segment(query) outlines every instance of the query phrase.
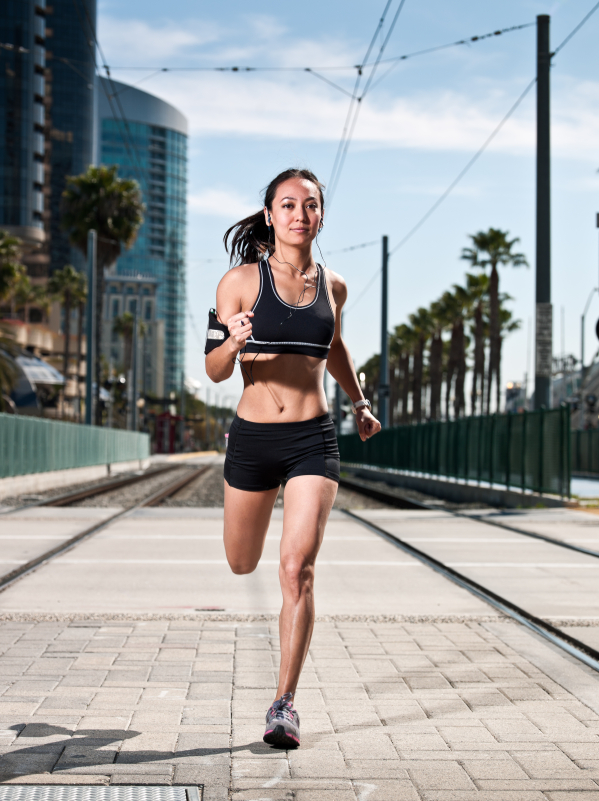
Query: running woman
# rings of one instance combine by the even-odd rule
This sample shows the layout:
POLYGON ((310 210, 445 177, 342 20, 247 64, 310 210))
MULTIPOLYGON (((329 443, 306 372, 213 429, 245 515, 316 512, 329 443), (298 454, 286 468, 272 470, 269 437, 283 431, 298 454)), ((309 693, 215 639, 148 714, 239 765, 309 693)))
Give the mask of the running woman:
POLYGON ((264 208, 231 227, 224 236, 226 251, 231 236, 231 264, 235 266, 221 279, 217 291, 216 315, 210 314, 206 350, 206 372, 213 382, 222 382, 232 375, 235 363, 240 363, 245 387, 230 431, 224 470, 224 543, 229 564, 235 574, 253 573, 261 557, 272 512, 281 483, 285 482, 283 535, 281 540, 279 576, 283 599, 279 622, 281 659, 276 699, 267 713, 264 741, 280 748, 295 748, 300 744, 299 717, 292 704, 313 631, 315 562, 338 487, 340 466, 338 446, 323 387, 325 367, 351 399, 361 440, 365 441, 381 429, 362 393, 348 349, 340 333, 341 311, 348 295, 343 278, 315 262, 311 248, 324 224, 323 186, 309 170, 290 169, 278 175, 265 190, 264 208))

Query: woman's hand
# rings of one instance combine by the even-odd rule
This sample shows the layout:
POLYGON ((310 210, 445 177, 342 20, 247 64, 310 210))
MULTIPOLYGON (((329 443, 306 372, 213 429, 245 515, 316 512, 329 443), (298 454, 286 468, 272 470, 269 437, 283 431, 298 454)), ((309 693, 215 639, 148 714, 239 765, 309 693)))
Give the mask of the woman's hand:
POLYGON ((358 432, 360 437, 363 442, 381 430, 381 424, 371 413, 366 407, 360 407, 356 413, 356 420, 358 428, 358 432))
POLYGON ((246 341, 252 332, 252 324, 250 318, 254 316, 253 311, 244 311, 234 315, 227 321, 227 325, 230 335, 230 345, 238 352, 246 346, 246 341))

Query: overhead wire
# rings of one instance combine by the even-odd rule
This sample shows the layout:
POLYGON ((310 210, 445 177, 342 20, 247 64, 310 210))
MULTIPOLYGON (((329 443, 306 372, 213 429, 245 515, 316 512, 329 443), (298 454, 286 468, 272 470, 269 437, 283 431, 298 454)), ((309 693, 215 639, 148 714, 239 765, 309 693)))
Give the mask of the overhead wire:
MULTIPOLYGON (((400 14, 405 4, 405 0, 400 0, 397 10, 379 49, 377 56, 367 79, 366 84, 359 97, 352 101, 348 118, 353 113, 351 124, 345 138, 341 140, 336 161, 336 169, 331 178, 327 195, 327 204, 329 208, 335 193, 357 122, 362 102, 367 95, 372 81, 384 52, 392 34, 400 14)), ((388 2, 384 14, 379 23, 378 31, 383 25, 389 6, 388 2)))
MULTIPOLYGON (((442 203, 475 163, 519 106, 526 96, 537 82, 536 76, 531 81, 483 144, 443 193, 394 248, 390 251, 389 257, 398 251, 417 231, 423 225, 442 203)), ((551 54, 551 58, 558 54, 563 48, 599 8, 599 1, 593 7, 551 54)), ((361 290, 356 299, 344 312, 346 314, 354 308, 370 288, 381 273, 380 268, 361 290)))

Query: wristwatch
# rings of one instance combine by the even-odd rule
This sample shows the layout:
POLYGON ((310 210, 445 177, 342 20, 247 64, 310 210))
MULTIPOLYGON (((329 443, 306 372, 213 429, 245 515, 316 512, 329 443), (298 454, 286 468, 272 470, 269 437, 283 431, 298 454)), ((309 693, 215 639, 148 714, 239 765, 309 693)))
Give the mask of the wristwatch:
POLYGON ((352 411, 355 416, 358 409, 365 406, 370 411, 372 407, 370 400, 366 399, 362 399, 352 404, 352 411))

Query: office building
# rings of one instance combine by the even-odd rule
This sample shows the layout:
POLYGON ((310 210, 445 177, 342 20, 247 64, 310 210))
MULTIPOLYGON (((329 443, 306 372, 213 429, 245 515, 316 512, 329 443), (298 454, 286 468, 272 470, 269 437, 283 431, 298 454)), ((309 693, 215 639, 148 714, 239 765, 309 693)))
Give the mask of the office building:
POLYGON ((45 2, 24 2, 20 0, 4 0, 0 17, 0 228, 20 237, 28 247, 38 246, 45 240, 43 219, 44 201, 43 191, 44 179, 45 72, 46 56, 45 2))
POLYGON ((24 261, 33 279, 45 279, 54 270, 72 262, 80 269, 84 268, 83 256, 69 245, 67 236, 60 228, 60 203, 67 176, 79 174, 87 169, 93 158, 94 112, 94 47, 96 12, 96 0, 54 0, 50 5, 44 0, 3 0, 0 18, 0 227, 21 238, 25 246, 24 261))
POLYGON ((164 322, 164 393, 180 388, 185 356, 186 274, 185 254, 187 167, 187 120, 175 107, 152 95, 116 81, 100 78, 98 82, 98 159, 101 164, 119 166, 119 177, 135 178, 140 184, 145 205, 145 220, 131 249, 121 253, 114 272, 121 276, 150 276, 156 280, 156 320, 164 322))

